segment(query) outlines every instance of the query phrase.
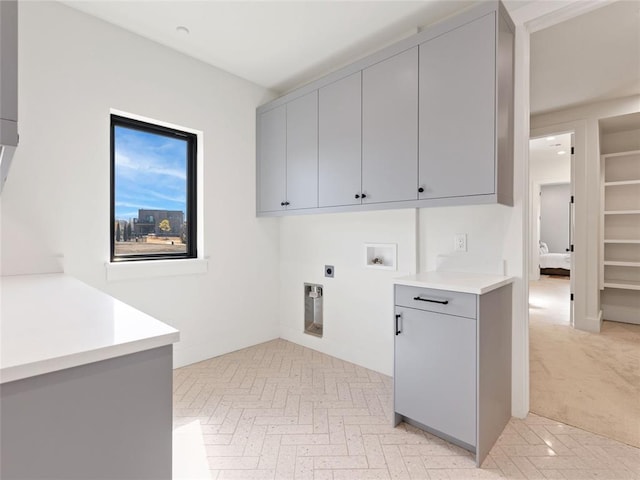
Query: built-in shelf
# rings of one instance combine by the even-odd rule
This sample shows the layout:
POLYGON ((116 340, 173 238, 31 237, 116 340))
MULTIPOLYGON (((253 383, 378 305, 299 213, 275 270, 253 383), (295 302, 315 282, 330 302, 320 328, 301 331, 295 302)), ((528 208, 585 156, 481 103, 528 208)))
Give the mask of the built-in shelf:
POLYGON ((605 210, 604 215, 625 215, 636 214, 640 214, 640 210, 616 210, 614 211, 606 211, 605 210))
POLYGON ((625 181, 619 181, 605 182, 604 185, 606 187, 611 187, 629 185, 640 185, 640 180, 627 180, 625 181))
POLYGON ((640 267, 640 262, 620 261, 609 261, 605 260, 604 263, 605 266, 614 266, 633 267, 640 267))
POLYGON ((629 290, 640 290, 640 281, 624 280, 619 280, 613 279, 609 280, 605 279, 604 286, 606 288, 611 288, 629 290))
POLYGON ((607 244, 640 244, 640 239, 627 240, 617 239, 604 239, 604 243, 607 244))
POLYGON ((640 112, 629 114, 599 120, 600 139, 601 155, 600 173, 601 181, 601 235, 602 243, 600 253, 600 302, 603 320, 640 324, 640 148, 640 112))
POLYGON ((612 153, 602 155, 603 158, 611 158, 627 156, 634 155, 638 155, 640 154, 640 150, 633 150, 631 151, 627 151, 612 153))

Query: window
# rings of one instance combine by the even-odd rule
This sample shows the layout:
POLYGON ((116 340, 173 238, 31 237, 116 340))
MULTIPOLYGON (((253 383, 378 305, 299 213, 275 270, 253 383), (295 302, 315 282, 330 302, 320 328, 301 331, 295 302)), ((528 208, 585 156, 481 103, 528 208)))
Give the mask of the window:
POLYGON ((197 138, 196 134, 111 114, 111 261, 146 260, 196 257, 197 228, 196 195, 196 162, 197 138))

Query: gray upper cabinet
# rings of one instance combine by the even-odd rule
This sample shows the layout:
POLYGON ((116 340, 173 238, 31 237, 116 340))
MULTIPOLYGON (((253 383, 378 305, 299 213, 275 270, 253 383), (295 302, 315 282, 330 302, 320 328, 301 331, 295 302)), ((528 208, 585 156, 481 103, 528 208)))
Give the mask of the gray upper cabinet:
POLYGON ((319 163, 318 167, 319 179, 319 207, 361 204, 361 169, 362 157, 361 141, 362 125, 361 112, 361 88, 362 76, 361 72, 357 72, 319 89, 319 163))
POLYGON ((513 127, 514 25, 500 0, 485 0, 455 16, 433 25, 414 35, 257 108, 258 126, 258 215, 279 215, 289 213, 331 212, 489 203, 513 204, 513 127))
POLYGON ((258 115, 257 160, 258 171, 257 194, 257 208, 259 212, 271 212, 283 210, 286 196, 286 106, 282 105, 258 115))
POLYGON ((362 87, 362 177, 363 203, 377 203, 417 199, 417 183, 416 174, 418 166, 417 136, 418 130, 418 47, 414 47, 363 70, 362 87))
POLYGON ((18 92, 18 14, 18 5, 16 1, 0 1, 0 144, 17 146, 18 92))
POLYGON ((298 209, 313 208, 318 206, 318 95, 317 90, 287 103, 286 110, 286 209, 298 209))
POLYGON ((420 45, 419 142, 419 185, 424 191, 419 194, 421 199, 494 194, 496 190, 495 162, 496 116, 496 56, 495 13, 491 13, 428 41, 420 45))
POLYGON ((18 19, 18 3, 14 0, 2 0, 0 4, 0 194, 1 194, 11 166, 13 154, 18 144, 18 19))

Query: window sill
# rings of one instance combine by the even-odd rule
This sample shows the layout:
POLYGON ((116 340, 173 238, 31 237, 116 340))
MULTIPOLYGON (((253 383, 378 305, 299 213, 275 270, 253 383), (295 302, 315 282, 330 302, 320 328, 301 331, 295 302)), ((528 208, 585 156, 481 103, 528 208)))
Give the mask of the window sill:
POLYGON ((157 260, 143 261, 121 262, 110 262, 105 264, 106 274, 106 278, 108 282, 135 279, 153 278, 171 276, 202 274, 208 273, 208 259, 172 259, 170 260, 157 260))

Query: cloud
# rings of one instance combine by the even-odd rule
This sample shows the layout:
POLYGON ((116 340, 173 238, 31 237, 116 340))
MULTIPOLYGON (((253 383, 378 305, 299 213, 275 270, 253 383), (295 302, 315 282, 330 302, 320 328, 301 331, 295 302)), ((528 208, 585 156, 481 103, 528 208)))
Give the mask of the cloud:
POLYGON ((185 140, 118 126, 115 130, 115 202, 116 218, 131 217, 132 209, 136 209, 134 217, 137 217, 137 208, 154 209, 179 210, 186 213, 187 144, 185 140))
POLYGON ((186 168, 178 169, 156 165, 160 163, 144 155, 133 153, 137 160, 131 161, 130 156, 124 152, 116 150, 115 163, 116 161, 116 170, 129 170, 134 172, 134 175, 164 175, 186 181, 186 168))

